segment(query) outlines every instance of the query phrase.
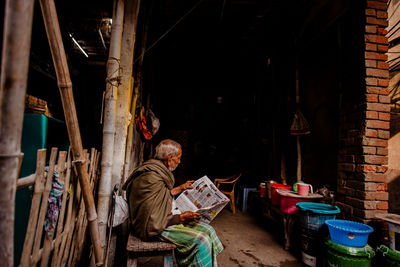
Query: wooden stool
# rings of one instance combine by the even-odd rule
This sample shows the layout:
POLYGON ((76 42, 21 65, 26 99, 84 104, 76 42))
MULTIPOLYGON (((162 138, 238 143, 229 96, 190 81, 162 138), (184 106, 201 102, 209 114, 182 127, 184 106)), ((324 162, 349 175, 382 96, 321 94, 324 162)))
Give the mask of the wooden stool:
POLYGON ((127 250, 127 254, 128 258, 127 263, 127 267, 137 267, 137 257, 164 256, 164 267, 173 267, 173 252, 176 247, 175 245, 170 243, 164 242, 147 242, 143 241, 136 237, 131 234, 130 233, 126 248, 127 250))

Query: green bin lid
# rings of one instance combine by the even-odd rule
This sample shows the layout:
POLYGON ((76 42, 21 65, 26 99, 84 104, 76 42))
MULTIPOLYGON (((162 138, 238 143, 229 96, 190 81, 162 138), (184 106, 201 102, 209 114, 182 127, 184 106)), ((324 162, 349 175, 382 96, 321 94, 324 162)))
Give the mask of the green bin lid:
POLYGON ((383 256, 386 257, 390 258, 390 259, 400 263, 400 253, 391 249, 388 247, 384 245, 381 245, 377 250, 382 253, 383 256))
POLYGON ((325 243, 328 248, 336 251, 343 254, 348 255, 359 257, 372 258, 376 255, 373 249, 368 245, 364 247, 352 247, 346 246, 336 243, 331 240, 327 240, 325 243))

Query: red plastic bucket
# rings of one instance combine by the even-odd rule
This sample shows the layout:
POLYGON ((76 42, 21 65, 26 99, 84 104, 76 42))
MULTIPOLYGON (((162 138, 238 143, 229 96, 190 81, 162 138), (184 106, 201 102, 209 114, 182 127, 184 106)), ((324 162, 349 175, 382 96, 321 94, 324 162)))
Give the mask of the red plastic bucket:
POLYGON ((272 183, 271 186, 272 191, 271 194, 271 201, 272 205, 279 206, 280 204, 280 197, 281 197, 276 191, 276 189, 290 189, 293 187, 289 185, 287 185, 276 183, 272 183))

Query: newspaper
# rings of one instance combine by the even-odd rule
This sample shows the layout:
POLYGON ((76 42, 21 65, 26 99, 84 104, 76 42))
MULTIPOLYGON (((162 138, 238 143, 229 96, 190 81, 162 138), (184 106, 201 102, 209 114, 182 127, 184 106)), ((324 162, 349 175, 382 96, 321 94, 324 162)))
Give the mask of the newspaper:
POLYGON ((222 194, 206 175, 192 183, 193 189, 188 189, 181 193, 179 197, 175 200, 175 207, 173 207, 173 213, 176 214, 182 213, 186 211, 190 211, 197 212, 201 214, 200 221, 206 223, 210 223, 218 214, 225 206, 230 201, 223 193, 222 194))

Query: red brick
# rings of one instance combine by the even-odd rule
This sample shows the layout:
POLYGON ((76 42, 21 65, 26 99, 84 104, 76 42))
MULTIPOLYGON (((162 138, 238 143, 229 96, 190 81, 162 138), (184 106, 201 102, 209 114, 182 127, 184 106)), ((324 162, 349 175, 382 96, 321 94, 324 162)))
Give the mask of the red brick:
POLYGON ((377 33, 377 26, 375 25, 366 25, 365 30, 366 33, 370 33, 373 34, 377 33))
POLYGON ((376 191, 387 191, 387 187, 388 188, 386 183, 379 183, 377 184, 376 185, 376 191))
POLYGON ((366 20, 367 24, 378 25, 386 27, 388 26, 388 21, 385 19, 380 19, 373 17, 367 17, 366 20))
POLYGON ((370 137, 377 137, 378 135, 378 134, 377 130, 367 129, 366 128, 365 135, 365 136, 370 137))
POLYGON ((363 158, 365 163, 380 165, 383 165, 388 164, 388 158, 386 156, 372 155, 363 155, 362 158, 363 158))
POLYGON ((379 1, 374 1, 368 0, 367 3, 367 8, 372 8, 382 10, 387 10, 387 4, 385 3, 383 3, 379 1))
POLYGON ((390 104, 391 102, 391 100, 389 96, 385 96, 381 95, 379 97, 379 102, 381 103, 390 104))
POLYGON ((377 11, 376 17, 378 18, 382 18, 387 19, 388 17, 388 13, 385 11, 377 11))
POLYGON ((367 85, 377 86, 378 84, 378 79, 370 77, 367 77, 365 78, 366 84, 367 85))
POLYGON ((382 210, 387 210, 388 208, 388 202, 386 201, 377 201, 377 209, 382 210))
POLYGON ((386 61, 388 58, 388 56, 382 53, 375 52, 371 52, 367 51, 365 53, 365 59, 369 59, 382 60, 386 61))
POLYGON ((377 147, 377 153, 378 155, 382 155, 387 156, 388 154, 388 148, 383 148, 379 147, 378 149, 377 147))
POLYGON ((390 123, 388 121, 374 120, 367 120, 366 123, 367 128, 378 129, 390 129, 390 123))
POLYGON ((373 146, 363 146, 363 150, 362 153, 365 154, 370 155, 374 155, 376 154, 377 148, 373 146))
POLYGON ((387 87, 389 86, 389 79, 377 79, 377 84, 378 86, 387 87))
POLYGON ((362 141, 362 144, 366 146, 373 146, 382 147, 386 147, 388 146, 388 142, 389 141, 376 138, 370 138, 364 137, 362 141))
MULTIPOLYGON (((375 68, 377 67, 377 62, 376 60, 365 60, 365 65, 366 67, 375 68)), ((377 61, 379 62, 380 62, 382 61, 377 61)))
POLYGON ((366 97, 367 102, 378 102, 378 95, 376 94, 367 94, 366 97))
POLYGON ((378 213, 384 213, 384 211, 382 210, 369 210, 359 209, 355 208, 354 211, 354 215, 357 217, 368 219, 375 219, 375 214, 378 213))
POLYGON ((387 95, 389 94, 389 90, 386 88, 379 87, 367 86, 367 93, 376 94, 387 95))
POLYGON ((375 200, 375 196, 376 192, 367 192, 359 190, 357 190, 356 193, 356 197, 361 198, 359 199, 371 200, 375 200))
POLYGON ((354 163, 355 161, 355 159, 354 155, 341 155, 338 157, 338 161, 340 162, 347 163, 354 163))
POLYGON ((388 169, 388 166, 377 166, 376 168, 376 172, 379 173, 386 173, 388 169))
POLYGON ((377 44, 367 43, 365 45, 365 49, 368 51, 377 51, 377 44))
POLYGON ((378 27, 377 29, 377 33, 380 35, 382 35, 386 36, 388 32, 387 31, 385 28, 378 27))
POLYGON ((380 118, 378 116, 378 112, 376 111, 366 111, 366 118, 369 119, 376 119, 380 118))
POLYGON ((375 194, 375 199, 378 200, 388 200, 388 196, 389 198, 388 192, 379 191, 381 192, 377 192, 373 193, 375 194))
POLYGON ((367 103, 367 110, 379 111, 384 112, 390 112, 390 105, 386 104, 378 103, 367 103))
POLYGON ((387 46, 388 42, 388 38, 385 36, 374 34, 366 34, 365 37, 365 41, 371 43, 386 44, 387 46))
POLYGON ((368 68, 366 70, 366 75, 369 76, 384 78, 389 78, 389 70, 385 69, 368 68))
POLYGON ((376 11, 375 9, 366 9, 366 12, 365 12, 367 16, 371 16, 376 17, 377 12, 376 11))
POLYGON ((372 165, 358 165, 357 167, 357 171, 359 172, 368 173, 372 173, 376 172, 376 166, 372 165))
POLYGON ((388 52, 388 45, 377 45, 377 50, 383 52, 388 52))
POLYGON ((338 165, 338 169, 339 171, 343 171, 354 172, 355 168, 355 164, 345 163, 339 163, 338 165))
POLYGON ((387 139, 391 138, 390 137, 390 131, 380 130, 378 130, 378 138, 387 139))
POLYGON ((386 121, 390 121, 390 113, 385 113, 379 112, 379 120, 386 121))
POLYGON ((374 191, 368 192, 357 190, 356 192, 356 196, 362 199, 371 200, 388 200, 388 192, 378 191, 380 192, 372 192, 374 191))
POLYGON ((386 175, 381 173, 364 173, 366 174, 361 174, 363 175, 359 177, 365 181, 376 182, 385 182, 386 180, 386 175))
POLYGON ((375 201, 361 200, 356 198, 350 197, 345 197, 345 203, 346 203, 354 207, 361 209, 376 209, 377 203, 377 201, 375 201))

